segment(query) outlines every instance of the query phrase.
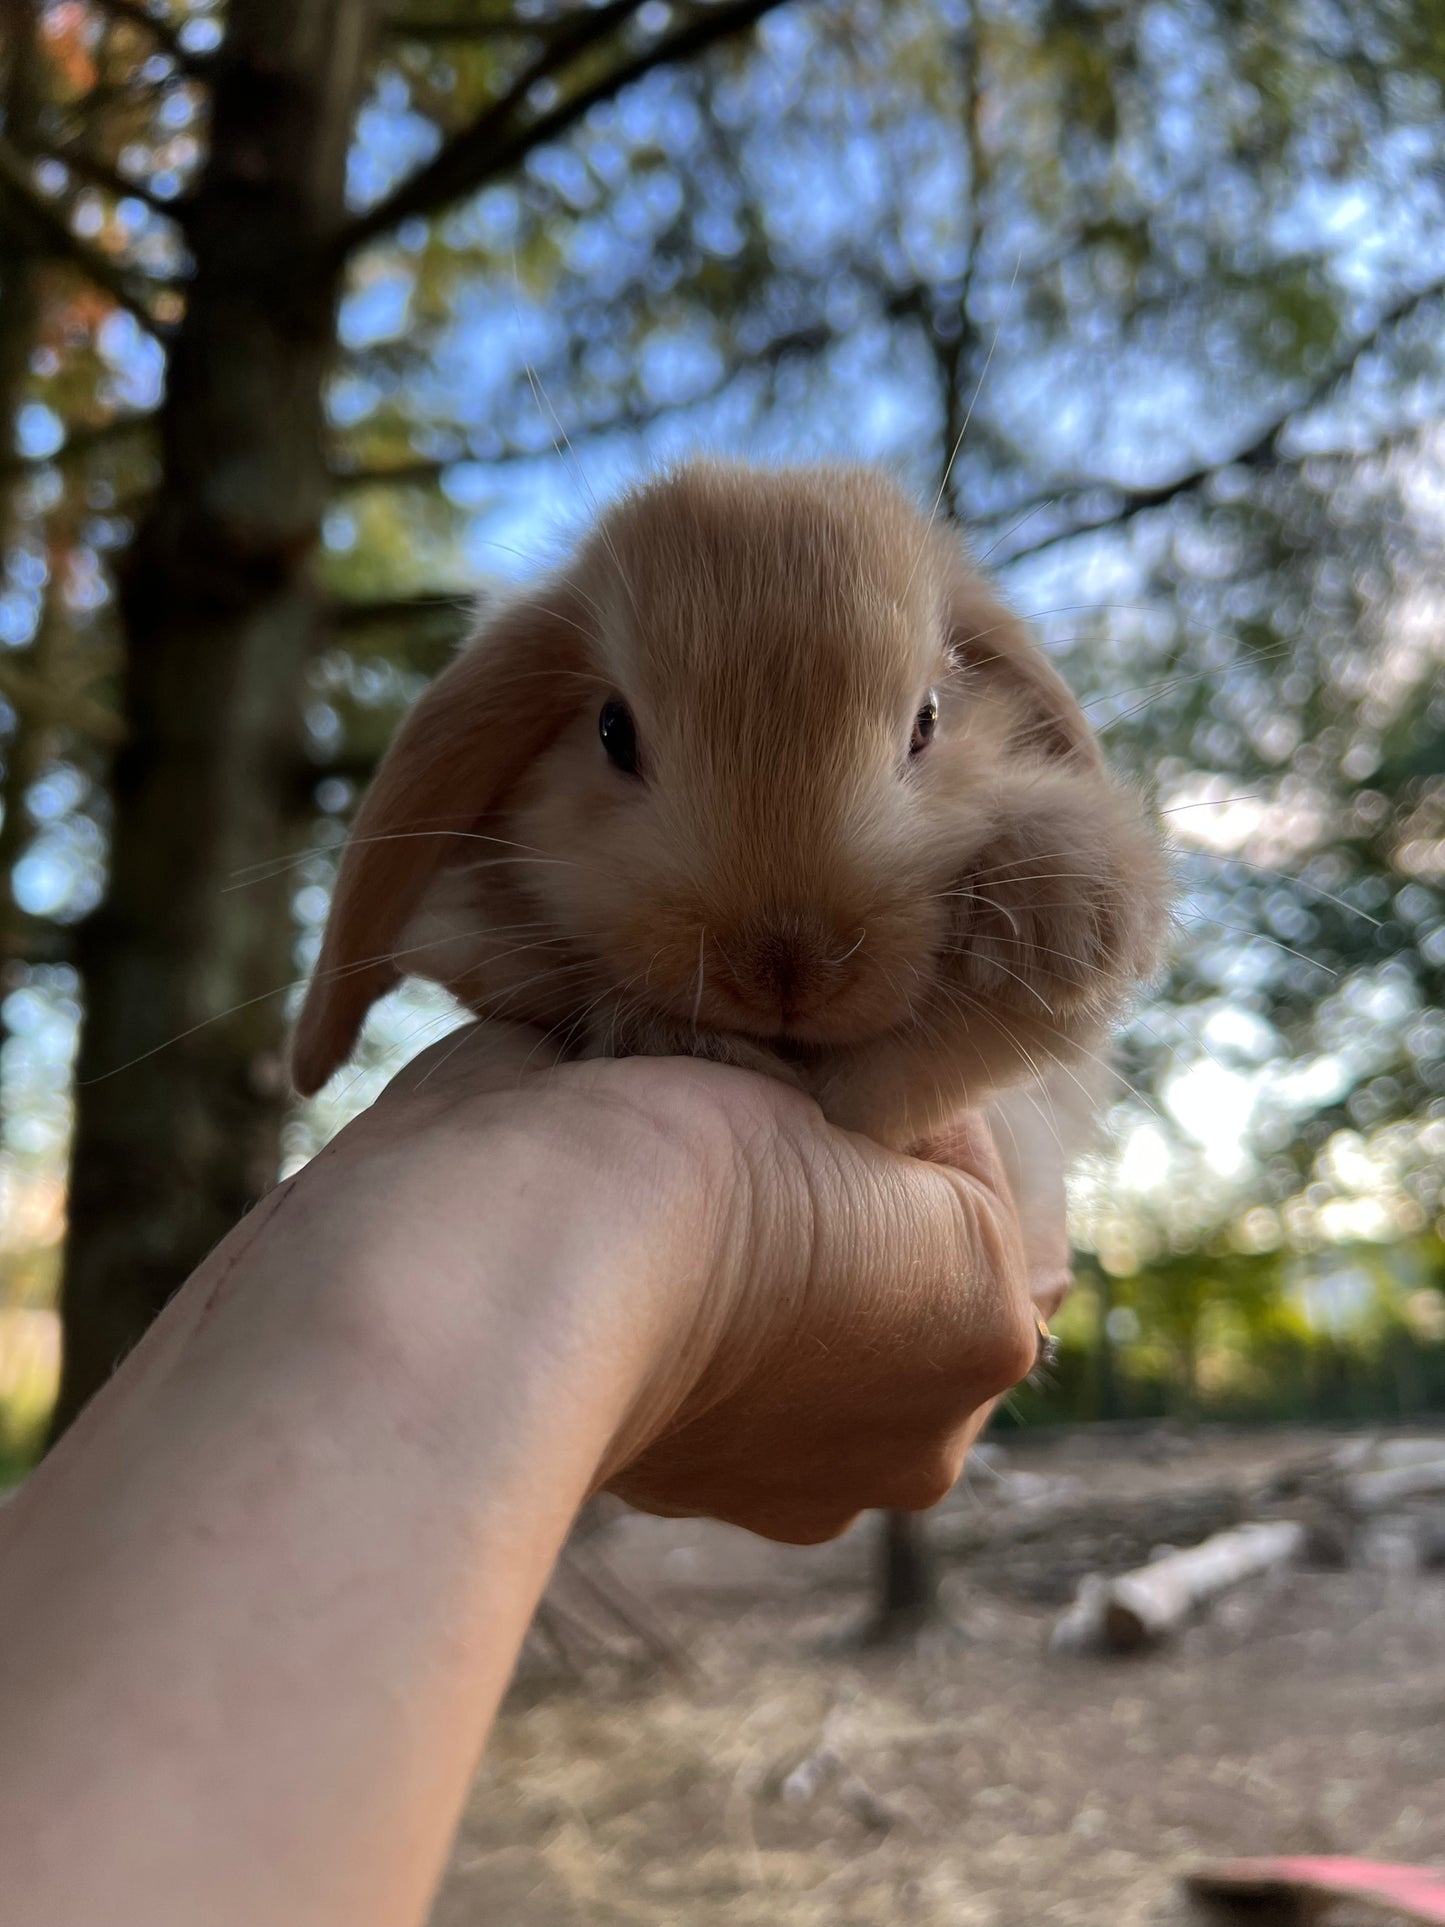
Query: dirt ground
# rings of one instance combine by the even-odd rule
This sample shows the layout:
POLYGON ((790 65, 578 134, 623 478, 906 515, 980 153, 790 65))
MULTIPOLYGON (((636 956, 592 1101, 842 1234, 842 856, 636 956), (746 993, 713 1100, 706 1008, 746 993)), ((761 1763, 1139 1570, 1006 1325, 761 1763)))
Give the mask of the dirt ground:
POLYGON ((590 1594, 559 1577, 553 1644, 528 1653, 474 1792, 432 1927, 814 1927, 901 1922, 932 1927, 1164 1927, 1192 1918, 1178 1896, 1177 1874, 1206 1855, 1345 1851, 1445 1865, 1445 1572, 1411 1570, 1387 1554, 1343 1569, 1312 1561, 1236 1592, 1166 1649, 1126 1661, 1051 1654, 1048 1637, 1059 1607, 1089 1564, 1121 1570, 1172 1528, 1184 1544, 1341 1441, 1293 1433, 1219 1437, 1085 1435, 1012 1439, 937 1514, 938 1537, 951 1548, 945 1594, 954 1629, 893 1653, 858 1649, 876 1520, 829 1548, 777 1549, 725 1528, 623 1517, 606 1525, 577 1556, 602 1560, 692 1661, 690 1677, 587 1631, 590 1594))

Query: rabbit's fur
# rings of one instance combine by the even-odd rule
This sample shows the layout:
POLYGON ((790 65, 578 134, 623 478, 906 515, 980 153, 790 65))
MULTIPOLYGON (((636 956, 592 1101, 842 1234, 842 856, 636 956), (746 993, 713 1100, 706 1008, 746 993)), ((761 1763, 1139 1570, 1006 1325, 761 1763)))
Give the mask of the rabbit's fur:
POLYGON ((813 1091, 832 1120, 901 1146, 924 1136, 961 1107, 1093 1058, 1125 1000, 1157 964, 1169 909, 1162 841, 1138 797, 1110 777, 1080 708, 1021 623, 1001 605, 948 530, 932 525, 892 482, 863 467, 762 468, 698 461, 639 488, 602 516, 566 568, 495 615, 407 716, 360 809, 295 1042, 294 1077, 303 1094, 316 1090, 349 1054, 370 1004, 408 970, 442 983, 481 1018, 541 1027, 565 1054, 700 1053, 769 1070, 813 1091), (598 737, 601 706, 620 699, 636 724, 637 774, 615 767, 598 737), (936 691, 937 728, 914 755, 915 720, 936 691))

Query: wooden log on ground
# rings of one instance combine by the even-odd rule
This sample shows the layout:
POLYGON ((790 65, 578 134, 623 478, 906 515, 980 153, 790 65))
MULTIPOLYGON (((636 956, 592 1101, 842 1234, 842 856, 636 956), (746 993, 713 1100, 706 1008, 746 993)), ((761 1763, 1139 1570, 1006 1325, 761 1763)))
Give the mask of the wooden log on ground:
POLYGON ((1239 1583, 1288 1563, 1303 1550, 1306 1536, 1303 1526, 1292 1520, 1253 1522, 1216 1535, 1188 1549, 1169 1552, 1147 1565, 1111 1579, 1085 1582, 1074 1605, 1055 1626, 1054 1650, 1129 1652, 1163 1639, 1180 1629, 1202 1606, 1239 1583))
POLYGON ((1436 1435, 1376 1439, 1370 1443, 1366 1458, 1376 1466, 1391 1467, 1437 1462, 1445 1458, 1445 1438, 1436 1435))
POLYGON ((934 1534, 946 1558, 967 1561, 973 1580, 1046 1605, 1064 1605, 1077 1584, 1090 1572, 1142 1564, 1160 1542, 1186 1546, 1257 1517, 1275 1502, 1270 1482, 1256 1478, 1212 1482, 1157 1492, 1094 1497, 1071 1486, 1055 1500, 1031 1497, 1026 1504, 1013 1504, 1004 1496, 976 1509, 938 1518, 934 1534))
POLYGON ((1356 1512, 1371 1512, 1389 1508, 1407 1499, 1445 1493, 1445 1454, 1437 1449, 1436 1457, 1414 1462, 1410 1461, 1358 1471, 1346 1477, 1343 1486, 1346 1503, 1356 1512))

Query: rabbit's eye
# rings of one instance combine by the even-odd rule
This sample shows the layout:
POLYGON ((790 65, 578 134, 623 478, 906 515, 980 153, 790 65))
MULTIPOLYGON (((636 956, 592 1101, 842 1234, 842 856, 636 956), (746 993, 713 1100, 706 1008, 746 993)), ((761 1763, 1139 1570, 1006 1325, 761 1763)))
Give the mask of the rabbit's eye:
POLYGON ((909 752, 910 756, 917 756, 926 746, 934 734, 938 717, 938 700, 936 691, 930 689, 914 720, 909 752))
POLYGON ((616 699, 604 703, 599 716, 599 735, 609 760, 619 771, 636 776, 639 772, 639 753, 634 719, 626 704, 616 699))

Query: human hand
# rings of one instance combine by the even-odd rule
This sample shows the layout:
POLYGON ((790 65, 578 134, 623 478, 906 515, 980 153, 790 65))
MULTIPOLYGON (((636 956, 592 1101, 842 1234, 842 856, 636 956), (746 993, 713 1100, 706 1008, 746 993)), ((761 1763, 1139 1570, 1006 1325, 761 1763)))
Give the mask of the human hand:
POLYGON ((1024 1240, 987 1122, 971 1115, 923 1158, 903 1158, 828 1125, 810 1100, 754 1074, 673 1058, 539 1066, 535 1033, 485 1031, 446 1040, 407 1069, 352 1132, 457 1174, 446 1210, 464 1221, 475 1187, 465 1176, 474 1131, 520 1130, 528 1168, 543 1176, 526 1204, 576 1228, 544 1315, 555 1325, 583 1324, 601 1349, 644 1336, 626 1406, 595 1479, 647 1511, 710 1514, 780 1540, 811 1541, 836 1535, 861 1509, 928 1507, 949 1489, 993 1402, 1032 1369, 1039 1345, 1024 1240))

